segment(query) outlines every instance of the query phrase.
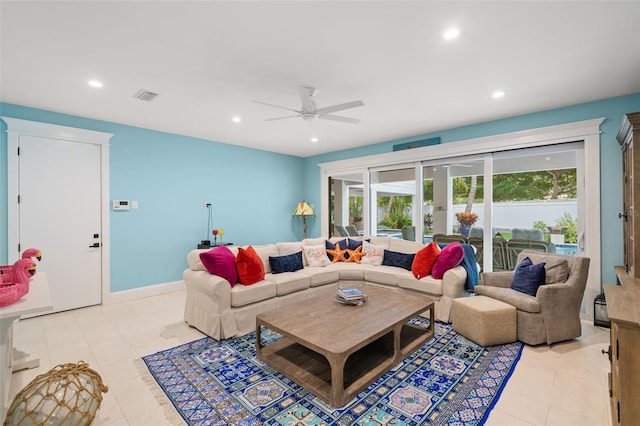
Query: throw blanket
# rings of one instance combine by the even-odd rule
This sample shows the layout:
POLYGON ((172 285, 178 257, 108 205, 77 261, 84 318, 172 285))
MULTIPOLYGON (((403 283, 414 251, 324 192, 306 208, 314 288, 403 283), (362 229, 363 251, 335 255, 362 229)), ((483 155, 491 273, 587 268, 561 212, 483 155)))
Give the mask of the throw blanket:
MULTIPOLYGON (((459 264, 464 267, 467 273, 467 276, 465 284, 465 288, 467 291, 474 292, 474 288, 478 285, 478 277, 479 273, 474 248, 470 244, 466 244, 460 243, 464 250, 464 256, 462 262, 459 264)), ((445 243, 439 243, 438 245, 441 249, 448 244, 445 243)))

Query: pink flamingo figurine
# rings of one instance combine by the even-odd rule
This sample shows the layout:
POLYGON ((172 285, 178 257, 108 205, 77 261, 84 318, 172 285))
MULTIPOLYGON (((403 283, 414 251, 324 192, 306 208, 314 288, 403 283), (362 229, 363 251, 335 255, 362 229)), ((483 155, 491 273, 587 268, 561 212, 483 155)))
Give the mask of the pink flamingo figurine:
POLYGON ((42 258, 42 256, 41 251, 35 248, 29 248, 24 251, 21 257, 22 259, 31 258, 35 257, 39 262, 42 258))
POLYGON ((14 282, 6 282, 3 278, 3 282, 0 286, 0 307, 15 303, 29 291, 29 282, 31 277, 35 272, 35 263, 29 258, 27 259, 21 259, 14 263, 12 270, 14 278, 14 282))
MULTIPOLYGON (((0 275, 4 275, 3 282, 12 282, 16 281, 13 275, 12 268, 13 270, 13 265, 4 265, 0 267, 0 275)), ((35 248, 27 248, 23 253, 21 257, 23 259, 29 259, 35 257, 39 262, 42 258, 41 251, 35 248)))

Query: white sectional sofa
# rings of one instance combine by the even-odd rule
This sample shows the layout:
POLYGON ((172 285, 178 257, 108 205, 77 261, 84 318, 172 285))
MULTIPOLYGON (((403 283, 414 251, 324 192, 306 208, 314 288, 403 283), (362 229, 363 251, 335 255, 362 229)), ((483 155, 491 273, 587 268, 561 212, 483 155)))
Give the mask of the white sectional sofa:
MULTIPOLYGON (((310 267, 303 255, 304 269, 295 272, 271 273, 269 258, 300 252, 303 246, 325 245, 325 238, 306 239, 301 242, 287 242, 253 247, 261 258, 265 269, 265 279, 252 285, 237 284, 232 287, 228 281, 207 271, 201 261, 199 254, 207 250, 192 250, 187 256, 189 268, 182 274, 186 285, 186 298, 184 319, 189 325, 218 340, 244 335, 255 330, 255 318, 259 313, 309 299, 319 295, 334 297, 338 288, 364 284, 379 285, 420 293, 431 297, 435 302, 435 319, 449 323, 452 299, 463 296, 468 273, 462 265, 447 270, 442 279, 434 279, 431 275, 417 280, 410 270, 392 266, 337 262, 323 267, 310 267)), ((370 237, 370 243, 383 246, 389 250, 404 253, 415 253, 424 246, 419 243, 384 237, 370 237)), ((231 246, 230 250, 237 255, 238 248, 231 246)), ((332 243, 345 238, 331 238, 332 243)))

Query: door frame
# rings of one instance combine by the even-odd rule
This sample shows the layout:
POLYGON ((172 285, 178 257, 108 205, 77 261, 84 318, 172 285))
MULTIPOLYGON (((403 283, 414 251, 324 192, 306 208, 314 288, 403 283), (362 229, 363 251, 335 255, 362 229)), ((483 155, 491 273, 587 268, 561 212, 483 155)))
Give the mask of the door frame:
POLYGON ((0 118, 7 124, 7 170, 8 260, 11 264, 20 258, 20 253, 18 249, 19 239, 19 206, 18 202, 19 188, 19 172, 18 149, 21 136, 29 136, 92 144, 100 146, 101 204, 100 208, 101 214, 101 292, 102 304, 106 300, 110 291, 110 258, 109 197, 109 149, 110 139, 114 134, 33 121, 1 116, 0 118))

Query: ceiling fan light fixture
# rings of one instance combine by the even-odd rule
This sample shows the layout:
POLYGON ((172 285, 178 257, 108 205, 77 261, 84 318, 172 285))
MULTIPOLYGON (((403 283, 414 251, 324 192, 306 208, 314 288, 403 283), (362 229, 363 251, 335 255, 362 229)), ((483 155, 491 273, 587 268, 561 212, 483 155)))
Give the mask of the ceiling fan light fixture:
POLYGON ((456 38, 460 35, 460 31, 456 28, 450 28, 444 32, 443 37, 446 40, 451 40, 456 38))

